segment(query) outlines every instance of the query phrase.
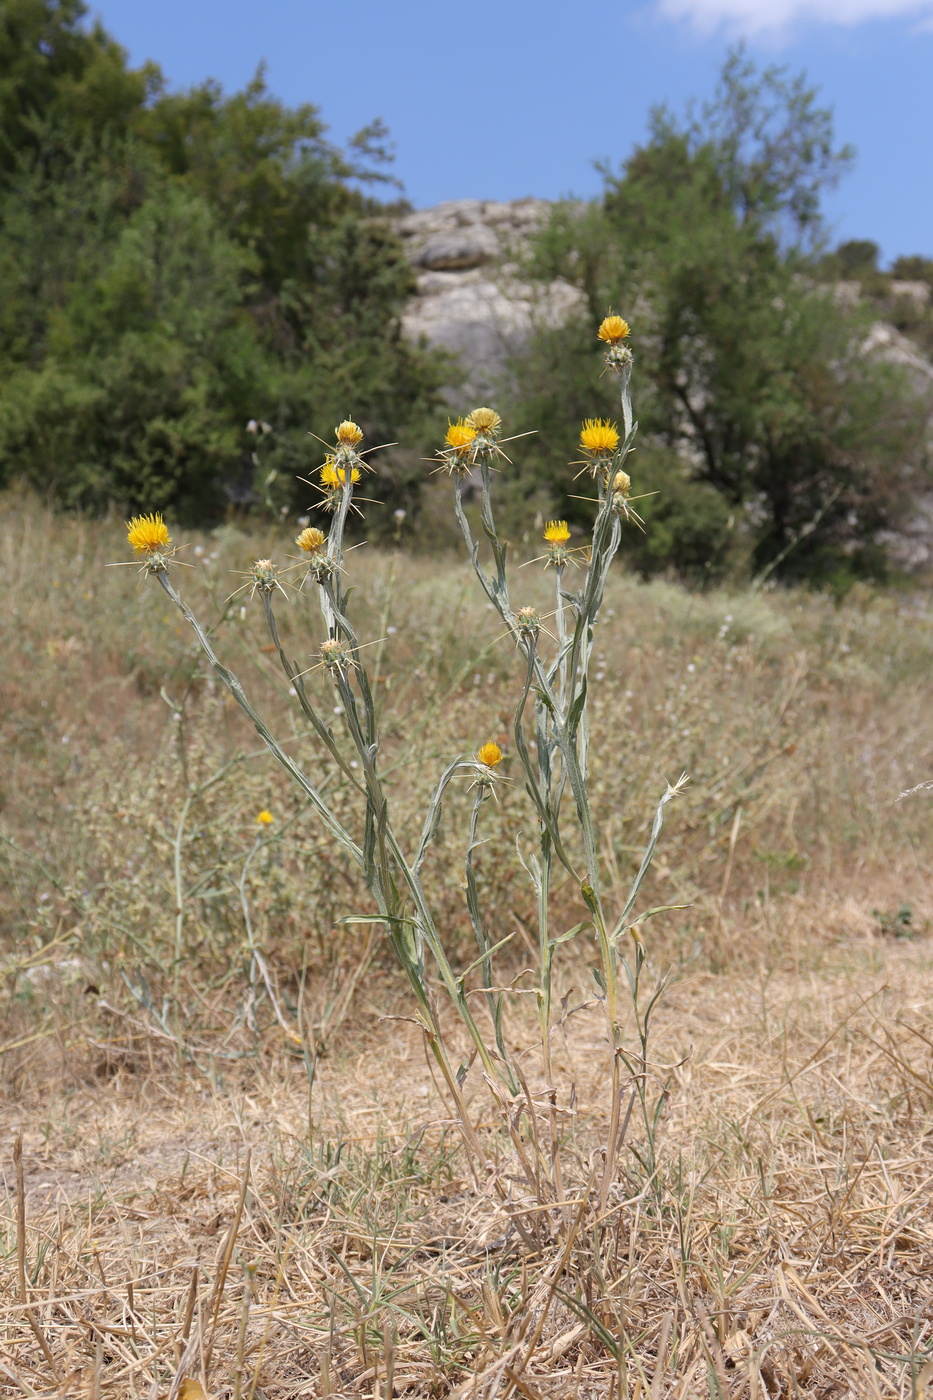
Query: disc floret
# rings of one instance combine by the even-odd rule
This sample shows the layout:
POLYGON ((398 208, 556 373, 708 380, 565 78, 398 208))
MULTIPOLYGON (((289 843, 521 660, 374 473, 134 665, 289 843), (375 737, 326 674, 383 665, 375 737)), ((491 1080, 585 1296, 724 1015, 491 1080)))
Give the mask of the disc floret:
POLYGON ((442 465, 451 474, 467 474, 475 462, 473 447, 478 431, 467 419, 460 418, 455 422, 449 421, 444 444, 437 455, 442 465))
POLYGON ((348 480, 351 486, 355 486, 361 479, 361 471, 359 466, 353 465, 351 461, 340 462, 341 451, 338 449, 337 453, 326 458, 319 474, 320 487, 324 497, 322 504, 324 509, 332 512, 338 507, 348 480))
POLYGON ((485 457, 490 459, 494 456, 501 454, 498 443, 502 428, 501 416, 493 409, 486 407, 478 407, 470 412, 464 421, 465 425, 475 433, 471 446, 471 454, 474 461, 485 457))
POLYGON ((619 445, 620 437, 617 426, 608 420, 600 419, 585 419, 582 426, 579 445, 582 452, 586 455, 589 467, 594 474, 601 468, 606 469, 619 445))
POLYGON ((624 343, 630 334, 630 326, 620 315, 610 313, 602 321, 597 332, 598 337, 606 347, 605 362, 608 368, 619 372, 632 364, 633 358, 630 348, 624 343))
POLYGON ((299 548, 310 556, 316 555, 327 546, 327 537, 323 531, 314 527, 307 527, 297 536, 295 542, 299 548))
POLYGON ((126 524, 128 542, 133 549, 136 557, 142 561, 146 570, 154 572, 164 569, 174 553, 170 534, 160 512, 132 517, 126 524))
POLYGON ((552 565, 559 568, 564 566, 567 561, 567 544, 572 536, 566 520, 551 520, 546 523, 544 531, 544 538, 549 547, 545 567, 552 565))

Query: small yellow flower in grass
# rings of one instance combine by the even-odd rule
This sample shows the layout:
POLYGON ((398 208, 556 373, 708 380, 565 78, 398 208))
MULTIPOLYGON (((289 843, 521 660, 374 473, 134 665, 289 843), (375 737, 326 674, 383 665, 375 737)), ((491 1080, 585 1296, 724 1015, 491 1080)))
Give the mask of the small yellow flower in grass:
POLYGON ((592 456, 602 456, 610 454, 619 446, 619 434, 616 426, 607 420, 597 419, 586 419, 583 424, 580 437, 580 449, 592 456))
POLYGON ((337 442, 344 447, 356 448, 363 439, 364 434, 358 425, 351 420, 343 420, 335 430, 337 442))
POLYGON ((256 822, 262 826, 268 826, 274 822, 274 818, 272 813, 266 809, 262 809, 257 815, 256 822))
POLYGON ((152 514, 136 516, 126 523, 128 542, 138 556, 165 551, 171 544, 171 537, 160 512, 152 514))
POLYGON ((604 318, 598 330, 598 338, 610 345, 617 345, 630 335, 630 328, 628 324, 621 316, 612 314, 604 318))
POLYGON ((566 521, 560 520, 554 520, 546 523, 544 537, 549 544, 556 545, 564 545, 569 541, 571 533, 566 521))
POLYGON ((320 529, 309 527, 303 530, 296 539, 296 544, 304 551, 310 554, 316 554, 326 543, 327 537, 320 529))
POLYGON ((467 452, 477 435, 477 429, 461 417, 456 423, 449 423, 445 439, 448 446, 459 453, 467 452))
POLYGON ((495 742, 491 741, 483 745, 477 753, 476 758, 478 762, 489 768, 495 768, 502 760, 503 754, 499 746, 495 742))

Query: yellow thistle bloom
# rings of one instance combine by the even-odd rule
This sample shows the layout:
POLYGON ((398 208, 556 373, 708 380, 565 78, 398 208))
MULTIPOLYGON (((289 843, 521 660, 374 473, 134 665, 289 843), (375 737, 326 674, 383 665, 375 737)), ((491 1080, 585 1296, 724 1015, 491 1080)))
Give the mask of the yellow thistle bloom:
POLYGON ((480 407, 473 410, 464 421, 467 426, 474 429, 476 433, 489 434, 496 433, 501 426, 501 416, 489 407, 480 407))
POLYGON ((358 425, 351 420, 345 420, 335 429, 337 442, 342 446, 355 448, 363 440, 364 434, 358 425))
POLYGON ((445 439, 448 446, 459 452, 464 452, 469 448, 477 435, 477 429, 461 418, 455 423, 449 423, 445 439))
POLYGON ((126 524, 128 541, 138 556, 164 551, 171 543, 171 537, 160 512, 148 515, 135 516, 126 524))
POLYGON ((268 826, 274 822, 274 818, 272 813, 266 809, 262 809, 257 815, 256 819, 257 823, 264 826, 268 826))
MULTIPOLYGON (((320 472, 321 485, 327 489, 335 489, 343 486, 346 480, 347 471, 345 467, 336 468, 332 459, 328 459, 324 464, 320 472)), ((352 467, 350 477, 351 482, 354 486, 359 482, 361 475, 359 468, 352 467)))
POLYGON ((487 767, 492 768, 496 766, 502 761, 503 755, 499 745, 491 741, 483 745, 476 756, 477 761, 487 767))
POLYGON ((296 543, 304 552, 315 553, 323 547, 326 542, 326 535, 320 529, 309 527, 303 530, 296 539, 296 543))
POLYGON ((545 523, 544 538, 550 545, 563 545, 569 541, 571 533, 566 521, 560 520, 555 520, 545 523))
POLYGON ((629 336, 630 328, 628 324, 620 315, 608 315, 602 322, 598 330, 598 337, 610 345, 616 345, 629 336))
POLYGON ((607 420, 597 419, 586 419, 583 424, 580 437, 580 449, 592 455, 604 455, 614 452, 619 443, 619 434, 616 426, 607 420))

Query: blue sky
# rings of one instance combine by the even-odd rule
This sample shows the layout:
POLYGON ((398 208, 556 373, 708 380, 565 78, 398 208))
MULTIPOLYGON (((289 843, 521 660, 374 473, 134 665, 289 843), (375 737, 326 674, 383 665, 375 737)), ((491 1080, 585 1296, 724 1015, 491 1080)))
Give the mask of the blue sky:
POLYGON ((648 108, 663 101, 680 111, 689 97, 709 97, 730 42, 744 37, 755 60, 805 70, 835 113, 837 137, 857 147, 857 166, 826 203, 835 238, 868 237, 879 243, 887 260, 905 252, 933 256, 933 0, 488 0, 256 0, 90 0, 91 8, 137 61, 156 59, 173 88, 216 77, 228 91, 243 85, 265 59, 270 89, 290 103, 309 101, 317 105, 338 142, 378 115, 390 128, 397 153, 395 171, 416 208, 459 197, 495 198, 595 194, 600 183, 592 162, 601 157, 618 163, 644 134, 648 108))

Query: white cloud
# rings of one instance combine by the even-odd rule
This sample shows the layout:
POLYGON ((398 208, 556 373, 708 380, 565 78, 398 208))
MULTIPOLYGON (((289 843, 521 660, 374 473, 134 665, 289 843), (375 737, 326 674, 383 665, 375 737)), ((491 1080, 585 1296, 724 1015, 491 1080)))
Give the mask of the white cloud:
POLYGON ((747 35, 778 34, 802 22, 854 25, 870 19, 904 17, 926 20, 933 18, 933 0, 657 0, 657 10, 665 18, 676 21, 688 21, 707 32, 723 26, 735 32, 747 35))

